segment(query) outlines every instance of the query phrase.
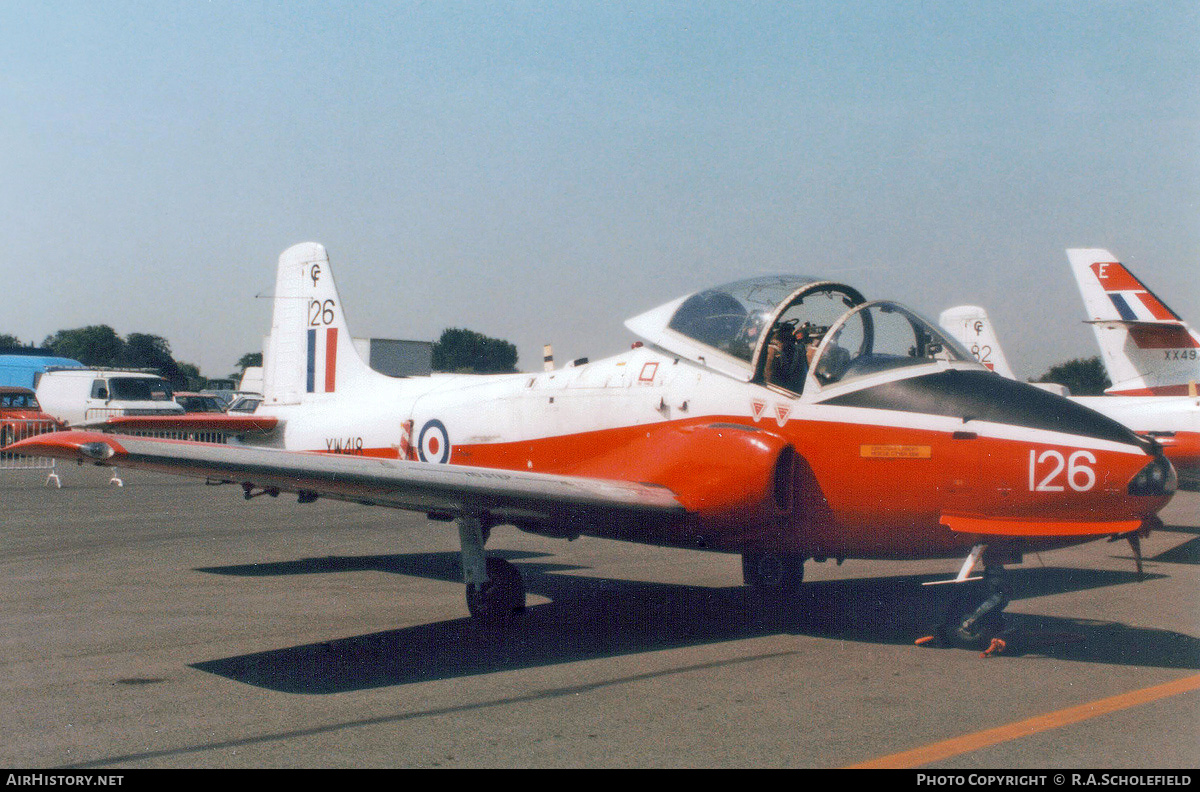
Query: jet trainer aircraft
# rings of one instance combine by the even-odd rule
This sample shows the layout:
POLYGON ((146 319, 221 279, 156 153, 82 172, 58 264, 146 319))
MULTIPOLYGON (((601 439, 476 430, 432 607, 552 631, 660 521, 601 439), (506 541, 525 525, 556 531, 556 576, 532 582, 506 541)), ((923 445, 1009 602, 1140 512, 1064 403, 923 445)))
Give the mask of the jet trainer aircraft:
POLYGON ((740 554, 746 583, 777 593, 799 585, 805 560, 963 558, 958 583, 983 562, 986 597, 947 617, 939 636, 974 643, 997 632, 1007 597, 1001 567, 1030 552, 1150 531, 1177 486, 1174 470, 1157 445, 1093 410, 988 371, 936 326, 896 302, 868 301, 851 285, 788 275, 752 278, 697 292, 635 317, 625 325, 644 340, 616 357, 551 371, 494 376, 444 375, 395 379, 371 371, 354 351, 325 248, 306 242, 280 256, 260 413, 278 419, 264 449, 72 432, 44 435, 24 442, 25 452, 194 476, 242 485, 245 495, 295 493, 302 504, 323 497, 402 508, 457 522, 469 612, 486 623, 502 622, 524 607, 525 589, 516 566, 484 554, 489 531, 500 523, 550 537, 594 536, 740 554))

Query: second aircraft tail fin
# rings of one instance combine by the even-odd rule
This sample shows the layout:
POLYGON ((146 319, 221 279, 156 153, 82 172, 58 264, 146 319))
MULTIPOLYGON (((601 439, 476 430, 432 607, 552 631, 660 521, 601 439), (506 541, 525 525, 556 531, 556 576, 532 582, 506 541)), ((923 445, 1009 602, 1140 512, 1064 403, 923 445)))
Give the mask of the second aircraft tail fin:
POLYGON ((959 306, 944 310, 939 317, 939 324, 968 349, 986 367, 1005 377, 1012 379, 1014 375, 1007 361, 986 311, 979 306, 959 306))
MULTIPOLYGON (((1007 361, 985 309, 977 306, 959 306, 944 310, 939 317, 939 324, 974 355, 978 361, 996 373, 1010 379, 1016 379, 1007 361)), ((1031 382, 1035 387, 1064 396, 1069 396, 1070 392, 1064 385, 1054 383, 1031 382)))

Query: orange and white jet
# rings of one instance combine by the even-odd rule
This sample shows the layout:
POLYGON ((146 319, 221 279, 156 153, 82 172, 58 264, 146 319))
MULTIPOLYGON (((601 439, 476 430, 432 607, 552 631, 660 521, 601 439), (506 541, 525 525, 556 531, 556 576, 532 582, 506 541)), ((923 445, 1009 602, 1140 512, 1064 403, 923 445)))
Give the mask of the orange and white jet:
POLYGON ((776 592, 800 584, 805 560, 964 558, 955 581, 968 580, 976 563, 984 564, 985 597, 949 617, 939 635, 973 642, 997 632, 1007 597, 1001 567, 1030 552, 1151 530, 1176 487, 1175 472, 1157 445, 1093 410, 989 371, 935 325, 895 302, 866 300, 855 288, 835 281, 786 275, 750 278, 681 297, 625 323, 642 341, 616 357, 549 371, 493 376, 443 375, 395 379, 371 371, 355 353, 325 248, 306 242, 280 256, 260 412, 278 420, 267 447, 235 447, 74 431, 26 440, 24 451, 240 484, 246 495, 295 493, 301 503, 324 497, 402 508, 457 522, 469 611, 479 619, 503 621, 525 606, 524 586, 516 566, 484 553, 488 532, 499 523, 549 537, 595 536, 741 555, 746 582, 776 592))
POLYGON ((1200 378, 1200 335, 1140 281, 1108 251, 1103 249, 1067 249, 1069 264, 1078 284, 1088 317, 1086 321, 1092 325, 1101 353, 1101 357, 1112 385, 1106 392, 1111 395, 1147 396, 1196 395, 1196 383, 1200 378))

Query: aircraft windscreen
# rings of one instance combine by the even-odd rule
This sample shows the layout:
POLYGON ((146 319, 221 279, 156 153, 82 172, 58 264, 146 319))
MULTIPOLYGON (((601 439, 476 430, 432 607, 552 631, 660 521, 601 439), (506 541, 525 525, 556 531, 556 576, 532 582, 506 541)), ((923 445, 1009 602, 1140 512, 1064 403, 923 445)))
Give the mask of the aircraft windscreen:
POLYGON ((864 305, 849 314, 827 342, 814 371, 815 378, 824 386, 860 377, 937 361, 975 363, 974 358, 959 344, 944 334, 931 322, 895 303, 879 302, 864 305))

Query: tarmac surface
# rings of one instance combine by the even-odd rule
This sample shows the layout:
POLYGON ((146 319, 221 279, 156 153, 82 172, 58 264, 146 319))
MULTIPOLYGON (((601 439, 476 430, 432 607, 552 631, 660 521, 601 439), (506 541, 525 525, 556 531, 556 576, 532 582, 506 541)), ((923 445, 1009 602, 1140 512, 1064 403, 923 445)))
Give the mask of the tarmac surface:
POLYGON ((763 606, 742 587, 738 557, 587 539, 558 542, 498 527, 488 547, 522 569, 530 593, 528 609, 502 639, 487 638, 466 617, 454 526, 404 512, 324 501, 299 505, 293 497, 244 499, 237 488, 126 470, 123 488, 109 483, 110 470, 61 465, 62 489, 44 487, 44 471, 0 471, 0 582, 5 624, 0 641, 0 766, 12 768, 290 767, 841 767, 866 763, 935 768, 1195 768, 1200 765, 1200 495, 1181 492, 1162 514, 1167 527, 1144 540, 1145 580, 1138 581, 1129 544, 1098 542, 1027 558, 1011 570, 1008 649, 986 658, 971 650, 917 647, 951 587, 919 584, 954 576, 957 561, 808 563, 804 593, 783 613, 763 606))

